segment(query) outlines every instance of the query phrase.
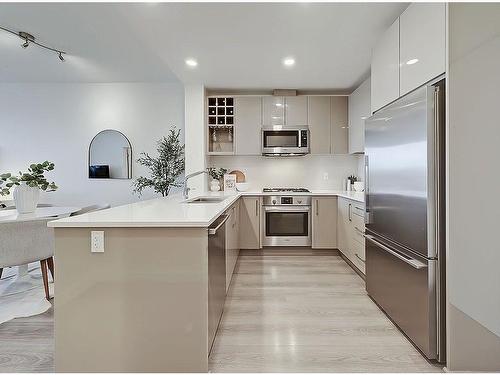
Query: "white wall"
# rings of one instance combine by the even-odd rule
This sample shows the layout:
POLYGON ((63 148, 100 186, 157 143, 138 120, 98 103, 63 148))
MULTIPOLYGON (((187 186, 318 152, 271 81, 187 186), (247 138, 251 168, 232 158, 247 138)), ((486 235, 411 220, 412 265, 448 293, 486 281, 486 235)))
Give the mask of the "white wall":
MULTIPOLYGON (((47 175, 50 180, 54 180, 60 188, 57 192, 41 194, 41 202, 50 202, 58 204, 83 205, 99 202, 108 202, 113 205, 122 204, 137 200, 137 196, 132 195, 132 180, 88 180, 88 150, 90 141, 100 131, 106 129, 115 129, 121 131, 131 140, 134 161, 142 151, 155 153, 157 140, 168 132, 171 125, 183 129, 184 125, 184 90, 181 84, 120 83, 92 84, 11 84, 1 83, 0 88, 0 172, 24 170, 30 163, 48 160, 53 161, 56 166, 55 170, 47 175)), ((134 162, 133 169, 133 177, 148 173, 134 162)), ((145 192, 142 199, 154 196, 151 192, 145 192)))
POLYGON ((448 327, 449 341, 448 366, 450 370, 465 371, 500 371, 500 247, 498 237, 498 225, 500 221, 500 202, 497 195, 500 178, 498 171, 500 162, 499 154, 500 128, 498 109, 500 101, 500 4, 461 3, 449 3, 449 75, 448 96, 449 104, 448 129, 449 209, 447 268, 448 278, 449 316, 448 327))
POLYGON ((238 169, 245 173, 247 181, 250 185, 250 190, 259 190, 265 187, 302 187, 319 190, 324 189, 344 190, 343 185, 345 178, 352 174, 357 175, 359 155, 308 155, 299 157, 274 157, 252 156, 210 156, 209 161, 209 166, 222 167, 231 170, 238 169), (328 180, 324 180, 324 173, 328 173, 328 180))
MULTIPOLYGON (((186 144, 186 175, 206 169, 206 131, 204 110, 205 104, 205 89, 203 85, 199 84, 189 84, 185 86, 185 132, 187 141, 186 144)), ((207 179, 205 173, 191 178, 188 183, 189 187, 194 191, 191 193, 195 195, 206 190, 207 186, 207 179)))

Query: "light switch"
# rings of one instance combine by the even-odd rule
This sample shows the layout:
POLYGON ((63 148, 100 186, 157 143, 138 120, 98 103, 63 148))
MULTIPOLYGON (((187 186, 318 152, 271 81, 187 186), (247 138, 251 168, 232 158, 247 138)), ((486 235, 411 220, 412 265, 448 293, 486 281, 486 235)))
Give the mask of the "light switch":
POLYGON ((94 253, 100 253, 104 252, 104 231, 91 231, 91 252, 94 253))
POLYGON ((328 172, 324 172, 323 175, 323 180, 325 180, 325 181, 329 179, 329 175, 328 172))

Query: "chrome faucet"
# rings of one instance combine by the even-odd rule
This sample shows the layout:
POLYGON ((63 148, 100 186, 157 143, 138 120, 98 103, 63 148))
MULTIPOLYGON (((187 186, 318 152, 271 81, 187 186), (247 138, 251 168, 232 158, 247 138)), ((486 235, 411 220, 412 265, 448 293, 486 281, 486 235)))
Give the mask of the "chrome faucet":
POLYGON ((191 189, 187 187, 187 183, 190 178, 204 173, 209 173, 205 170, 203 170, 201 171, 195 172, 185 176, 184 182, 184 186, 183 193, 184 199, 188 199, 188 196, 189 192, 191 189))

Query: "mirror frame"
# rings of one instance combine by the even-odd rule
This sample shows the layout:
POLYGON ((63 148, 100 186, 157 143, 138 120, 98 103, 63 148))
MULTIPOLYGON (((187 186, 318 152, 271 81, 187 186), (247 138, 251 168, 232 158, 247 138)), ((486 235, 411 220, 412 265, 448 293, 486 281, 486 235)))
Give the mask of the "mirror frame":
POLYGON ((133 179, 133 167, 132 169, 133 163, 133 150, 132 145, 129 138, 122 132, 118 130, 107 128, 109 129, 104 129, 98 132, 91 140, 89 144, 88 150, 87 171, 87 176, 89 180, 129 180, 133 179), (130 177, 126 178, 127 177, 113 178, 90 178, 91 154, 91 150, 92 144, 97 137, 102 133, 106 132, 111 131, 116 132, 122 135, 127 141, 129 145, 130 149, 130 167, 129 169, 130 177))

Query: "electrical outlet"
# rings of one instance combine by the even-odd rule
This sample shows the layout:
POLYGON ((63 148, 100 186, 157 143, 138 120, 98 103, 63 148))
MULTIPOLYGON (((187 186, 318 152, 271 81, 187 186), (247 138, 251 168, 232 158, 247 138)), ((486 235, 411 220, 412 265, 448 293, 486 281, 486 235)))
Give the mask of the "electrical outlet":
POLYGON ((91 252, 94 253, 100 253, 104 252, 104 231, 91 231, 91 252))
POLYGON ((329 174, 326 172, 324 172, 323 175, 323 180, 325 180, 325 181, 329 179, 329 174))

